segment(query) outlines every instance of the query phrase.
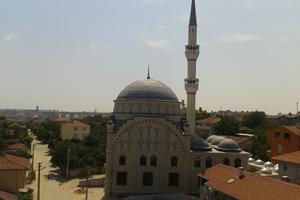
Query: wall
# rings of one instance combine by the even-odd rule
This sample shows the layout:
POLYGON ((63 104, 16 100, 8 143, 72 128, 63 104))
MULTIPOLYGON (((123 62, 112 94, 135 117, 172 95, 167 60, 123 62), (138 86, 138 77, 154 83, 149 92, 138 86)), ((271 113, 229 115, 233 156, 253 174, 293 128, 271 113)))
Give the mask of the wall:
POLYGON ((9 192, 14 193, 18 193, 19 189, 24 188, 26 181, 26 170, 0 170, 0 190, 8 191, 9 192))
POLYGON ((279 177, 286 176, 288 176, 292 183, 293 182, 298 182, 300 185, 300 165, 293 164, 289 163, 280 162, 279 165, 279 173, 278 171, 279 177), (284 168, 286 165, 286 170, 284 170, 284 168))
POLYGON ((76 126, 77 130, 73 129, 76 127, 74 126, 66 125, 62 125, 61 128, 61 137, 63 140, 72 139, 77 139, 82 140, 88 135, 90 131, 90 127, 84 127, 86 128, 81 127, 77 127, 76 126))

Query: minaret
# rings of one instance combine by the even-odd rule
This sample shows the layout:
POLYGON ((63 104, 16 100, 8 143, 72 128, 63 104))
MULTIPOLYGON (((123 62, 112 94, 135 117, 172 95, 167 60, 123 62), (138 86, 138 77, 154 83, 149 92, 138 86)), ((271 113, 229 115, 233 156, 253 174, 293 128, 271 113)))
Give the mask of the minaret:
POLYGON ((187 119, 189 126, 189 134, 194 135, 195 133, 195 109, 196 97, 196 93, 198 90, 199 83, 199 79, 196 78, 196 65, 197 59, 199 55, 199 46, 197 43, 197 21, 195 4, 195 0, 192 0, 191 10, 188 31, 188 45, 186 45, 185 49, 185 53, 188 63, 187 77, 185 80, 185 89, 187 93, 187 119))

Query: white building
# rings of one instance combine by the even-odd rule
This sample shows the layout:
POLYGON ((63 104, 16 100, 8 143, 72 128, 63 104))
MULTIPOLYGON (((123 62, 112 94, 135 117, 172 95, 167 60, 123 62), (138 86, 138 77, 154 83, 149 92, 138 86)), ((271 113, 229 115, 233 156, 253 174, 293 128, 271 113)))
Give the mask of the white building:
POLYGON ((199 54, 199 45, 197 45, 197 23, 196 16, 195 1, 193 0, 192 4, 189 28, 189 42, 186 46, 186 55, 188 62, 188 77, 185 81, 185 86, 187 93, 187 121, 181 117, 180 103, 175 93, 167 86, 159 81, 152 79, 148 72, 148 77, 144 80, 139 80, 134 82, 121 91, 116 100, 111 119, 107 125, 108 130, 107 143, 105 195, 106 199, 117 199, 135 195, 182 193, 187 194, 197 194, 199 181, 197 174, 219 163, 223 163, 236 167, 247 166, 250 154, 241 150, 240 148, 233 140, 224 138, 211 138, 210 143, 195 135, 195 98, 199 82, 196 76, 196 61, 199 54))

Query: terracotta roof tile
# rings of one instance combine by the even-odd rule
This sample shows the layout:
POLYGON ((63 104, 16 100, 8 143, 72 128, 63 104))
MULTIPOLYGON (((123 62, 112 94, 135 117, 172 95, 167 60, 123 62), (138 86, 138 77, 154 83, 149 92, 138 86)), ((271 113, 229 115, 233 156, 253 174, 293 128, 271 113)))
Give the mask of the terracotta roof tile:
POLYGON ((3 154, 5 155, 0 155, 0 170, 27 170, 29 166, 29 159, 27 159, 15 156, 8 154, 3 154))
POLYGON ((285 162, 296 164, 299 164, 300 166, 300 151, 297 151, 295 152, 284 154, 279 155, 272 158, 272 160, 276 162, 280 161, 285 162))
POLYGON ((284 182, 273 178, 265 177, 260 176, 260 175, 244 171, 244 178, 237 178, 238 169, 221 164, 219 164, 198 175, 207 180, 207 184, 215 190, 228 195, 236 199, 243 200, 286 200, 284 199, 293 200, 300 200, 300 186, 295 184, 284 182))
POLYGON ((27 148, 25 144, 20 143, 16 143, 16 144, 9 145, 9 147, 8 148, 12 150, 18 150, 27 151, 27 148))
POLYGON ((14 194, 3 191, 0 190, 0 199, 3 198, 1 199, 8 200, 18 200, 18 196, 14 194))
POLYGON ((294 133, 295 133, 295 134, 300 136, 300 128, 297 126, 290 126, 284 125, 283 127, 294 133))

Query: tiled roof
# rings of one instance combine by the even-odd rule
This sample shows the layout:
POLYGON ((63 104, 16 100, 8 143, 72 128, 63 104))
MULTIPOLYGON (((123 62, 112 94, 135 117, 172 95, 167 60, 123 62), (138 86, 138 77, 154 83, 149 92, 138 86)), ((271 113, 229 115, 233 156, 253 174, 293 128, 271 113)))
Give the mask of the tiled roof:
POLYGON ((300 136, 300 127, 296 126, 288 126, 284 125, 286 126, 282 126, 287 129, 293 133, 295 133, 295 134, 300 136))
POLYGON ((29 166, 30 161, 27 159, 11 155, 7 154, 2 154, 4 155, 0 155, 0 170, 27 170, 29 166))
POLYGON ((18 200, 18 196, 14 194, 3 191, 0 190, 0 199, 3 198, 1 199, 8 200, 18 200))
POLYGON ((212 116, 204 119, 198 120, 197 119, 196 124, 201 123, 207 123, 212 124, 216 123, 220 121, 220 118, 216 116, 212 116))
POLYGON ((245 171, 242 178, 237 177, 238 173, 238 169, 221 164, 219 164, 198 175, 207 180, 207 185, 215 190, 230 196, 236 199, 243 200, 286 200, 284 199, 293 200, 300 200, 300 186, 295 184, 289 183, 272 178, 259 176, 260 175, 245 171))
POLYGON ((227 135, 223 135, 223 137, 234 140, 236 143, 240 145, 241 144, 248 143, 246 142, 251 142, 251 139, 246 137, 231 136, 227 135))
POLYGON ((285 162, 296 164, 299 164, 300 166, 300 151, 297 151, 295 152, 284 154, 279 155, 272 158, 272 160, 276 162, 280 161, 285 162))
POLYGON ((73 120, 69 121, 70 122, 63 124, 67 126, 78 127, 85 128, 89 127, 89 125, 76 120, 73 120))
POLYGON ((9 145, 9 147, 8 148, 12 150, 18 150, 27 151, 27 148, 25 144, 20 143, 16 143, 16 144, 9 145))

